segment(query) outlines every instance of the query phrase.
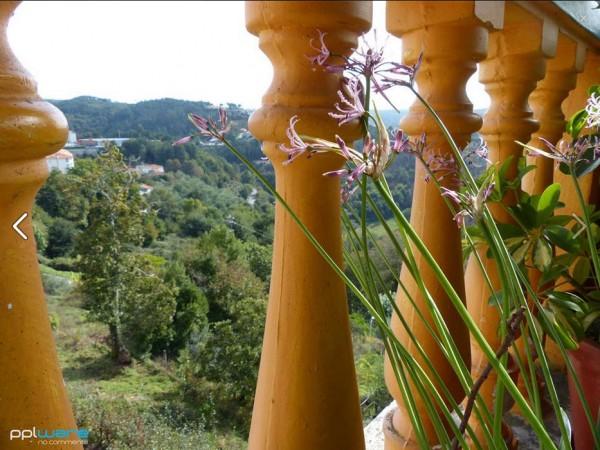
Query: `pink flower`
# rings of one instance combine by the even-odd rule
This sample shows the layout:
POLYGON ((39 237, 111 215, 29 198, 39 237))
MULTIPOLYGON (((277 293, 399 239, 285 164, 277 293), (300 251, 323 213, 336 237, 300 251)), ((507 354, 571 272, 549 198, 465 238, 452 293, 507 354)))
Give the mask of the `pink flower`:
POLYGON ((562 139, 555 145, 543 138, 538 138, 546 145, 546 150, 544 150, 523 144, 529 155, 538 157, 541 156, 552 159, 556 161, 570 165, 582 161, 591 162, 586 154, 590 149, 594 149, 590 156, 594 159, 600 157, 600 139, 596 136, 593 135, 589 136, 585 136, 574 141, 567 139, 562 139))
POLYGON ((329 116, 339 121, 338 123, 340 126, 351 121, 362 118, 365 114, 363 89, 361 83, 355 78, 350 79, 344 78, 344 89, 337 92, 340 101, 334 105, 337 112, 330 112, 329 116))
POLYGON ((306 152, 310 148, 298 134, 295 128, 296 125, 299 120, 298 116, 296 114, 290 118, 289 125, 286 131, 286 134, 290 143, 289 147, 282 144, 279 145, 279 149, 283 151, 287 154, 288 160, 283 164, 289 164, 298 157, 306 152))
POLYGON ((172 146, 177 146, 185 144, 189 142, 193 139, 193 136, 186 136, 184 137, 183 137, 173 143, 172 146))
POLYGON ((495 187, 494 181, 486 180, 481 186, 476 194, 477 195, 469 195, 453 190, 442 187, 442 196, 446 197, 453 201, 459 209, 455 215, 454 220, 459 228, 463 227, 465 223, 465 219, 470 217, 475 220, 479 220, 483 214, 485 205, 492 193, 495 187))
POLYGON ((596 127, 600 127, 600 95, 593 93, 587 101, 586 107, 585 109, 588 115, 586 122, 587 127, 592 128, 596 127))
POLYGON ((392 150, 396 153, 409 153, 412 149, 412 147, 408 136, 403 130, 399 129, 394 132, 394 142, 392 146, 392 150))
POLYGON ((310 47, 319 53, 308 57, 312 64, 323 67, 328 71, 334 73, 346 72, 354 78, 363 76, 372 80, 376 92, 381 93, 385 96, 384 91, 396 86, 413 86, 415 77, 422 61, 422 55, 420 55, 416 63, 412 66, 386 60, 384 56, 385 45, 377 46, 377 38, 375 34, 375 42, 370 43, 363 37, 361 38, 359 48, 355 50, 354 54, 348 57, 341 55, 333 55, 325 43, 326 33, 317 30, 319 43, 315 46, 315 39, 310 39, 310 47), (332 55, 343 59, 343 64, 326 64, 332 55))
MULTIPOLYGON (((220 106, 218 111, 219 119, 218 125, 213 119, 204 117, 193 113, 188 114, 188 118, 197 129, 200 136, 215 138, 222 141, 224 140, 224 136, 231 128, 226 110, 220 106)), ((175 144, 179 145, 188 142, 187 138, 192 138, 189 136, 178 140, 175 144)))
POLYGON ((319 30, 316 30, 319 36, 319 42, 316 46, 313 39, 310 40, 310 44, 311 48, 318 52, 316 55, 307 57, 312 64, 320 66, 324 66, 326 61, 328 60, 331 54, 324 41, 324 37, 328 34, 319 30))

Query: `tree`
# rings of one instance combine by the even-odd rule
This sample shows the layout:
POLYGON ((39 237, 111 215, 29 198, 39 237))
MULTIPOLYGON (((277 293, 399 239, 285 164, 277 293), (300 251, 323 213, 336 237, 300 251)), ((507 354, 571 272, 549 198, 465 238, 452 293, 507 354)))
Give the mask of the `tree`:
POLYGON ((155 354, 162 350, 166 350, 175 334, 173 323, 176 312, 178 288, 173 283, 165 282, 167 262, 164 258, 146 254, 137 254, 125 253, 124 268, 121 280, 122 288, 120 294, 121 304, 117 305, 120 316, 118 321, 122 328, 121 335, 124 346, 136 356, 150 354, 155 354))
POLYGON ((49 258, 53 258, 65 256, 71 256, 71 254, 74 249, 76 237, 78 233, 78 230, 74 222, 68 220, 61 217, 57 217, 52 221, 48 230, 46 254, 49 258))
POLYGON ((175 299, 176 304, 172 327, 173 332, 170 341, 162 344, 164 348, 168 348, 170 355, 176 355, 178 351, 182 349, 192 341, 192 339, 197 339, 207 324, 208 301, 200 288, 194 284, 188 275, 183 264, 179 261, 175 261, 170 264, 166 270, 164 279, 167 284, 176 292, 175 299))
MULTIPOLYGON (((49 176, 47 181, 37 194, 36 203, 47 213, 52 217, 59 217, 67 220, 76 221, 80 221, 85 216, 87 209, 87 200, 76 191, 71 180, 71 174, 64 174, 58 171, 52 171, 49 176)), ((73 176, 81 175, 85 170, 83 166, 87 167, 89 163, 77 164, 82 167, 73 170, 73 176)))
POLYGON ((174 292, 164 282, 160 276, 157 264, 142 256, 135 255, 136 250, 143 242, 145 202, 139 193, 135 175, 128 169, 118 148, 112 146, 98 158, 94 168, 77 181, 91 199, 86 227, 78 239, 77 248, 80 255, 81 287, 85 307, 89 310, 91 317, 108 325, 110 333, 113 357, 121 363, 129 363, 131 358, 126 342, 133 343, 133 350, 138 353, 151 350, 151 340, 165 340, 165 319, 169 325, 175 308, 174 292), (149 337, 140 340, 140 332, 149 337))
POLYGON ((201 237, 193 248, 188 248, 185 255, 188 271, 206 296, 209 306, 207 330, 181 354, 182 369, 187 394, 205 403, 208 398, 215 404, 214 418, 223 423, 235 423, 241 430, 246 430, 249 424, 258 370, 266 310, 267 285, 253 270, 266 277, 264 259, 267 253, 258 249, 256 244, 248 246, 236 238, 232 231, 223 226, 218 226, 201 237))

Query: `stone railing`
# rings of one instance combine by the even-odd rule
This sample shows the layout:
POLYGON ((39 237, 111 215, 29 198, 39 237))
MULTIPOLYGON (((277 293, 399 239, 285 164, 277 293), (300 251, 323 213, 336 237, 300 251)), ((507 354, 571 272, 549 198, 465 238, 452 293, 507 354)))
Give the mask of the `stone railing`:
MULTIPOLYGON (((600 45, 591 2, 511 1, 406 1, 387 3, 387 31, 403 39, 403 62, 413 63, 421 52, 425 56, 416 81, 420 92, 437 109, 460 145, 466 144, 472 132, 481 131, 496 162, 523 151, 514 141, 526 142, 541 136, 555 142, 561 135, 565 118, 583 105, 588 85, 599 81, 600 45), (491 98, 491 107, 483 119, 474 113, 465 91, 467 81, 479 64, 480 78, 491 98)), ((365 448, 354 366, 344 285, 311 245, 279 204, 276 209, 272 280, 264 343, 249 442, 250 450, 359 450, 365 448)), ((27 236, 33 236, 30 218, 35 194, 48 175, 44 158, 62 147, 68 134, 64 115, 37 96, 35 83, 14 57, 6 41, 6 26, 18 2, 0 3, 0 126, 2 130, 0 144, 0 246, 0 449, 23 449, 21 442, 8 440, 10 429, 76 428, 58 363, 37 264, 35 242, 10 231, 15 220, 28 213, 21 226, 27 236)), ((328 33, 330 47, 338 54, 351 54, 359 36, 371 28, 371 2, 247 2, 246 7, 247 29, 259 37, 260 46, 274 65, 274 78, 261 107, 250 119, 250 131, 264 143, 264 151, 276 168, 277 189, 335 260, 342 263, 339 181, 321 176, 322 172, 342 166, 340 159, 325 157, 284 166, 276 145, 284 141, 289 118, 298 114, 300 132, 329 139, 340 129, 327 114, 336 98, 342 76, 313 70, 305 56, 310 53, 309 40, 317 28, 328 33)), ((411 222, 467 304, 492 347, 497 346, 498 317, 486 301, 490 294, 470 262, 464 274, 459 234, 435 187, 416 174, 411 222)), ((412 330, 458 402, 463 394, 454 373, 430 335, 414 314, 425 303, 407 273, 401 272, 415 305, 398 296, 399 311, 414 325, 412 330)), ((471 345, 468 333, 425 263, 417 258, 417 264, 464 357, 478 373, 484 361, 479 348, 471 345)), ((394 377, 386 367, 387 384, 398 405, 392 408, 384 427, 386 450, 417 447, 394 377)), ((411 135, 428 132, 430 142, 443 152, 449 152, 436 128, 419 104, 414 106, 400 125, 411 135)), ((536 160, 540 170, 526 181, 525 189, 535 193, 562 176, 549 164, 536 160)), ((585 183, 586 195, 598 202, 598 173, 589 176, 585 183)), ((400 341, 419 359, 396 317, 391 321, 400 341)), ((484 401, 491 403, 495 379, 491 375, 481 392, 484 401)), ((563 191, 566 208, 574 208, 573 193, 563 191)), ((347 140, 358 136, 359 130, 350 126, 344 132, 347 140)), ((417 410, 423 411, 423 400, 414 394, 417 410)), ((434 433, 424 420, 433 445, 434 433)))
MULTIPOLYGON (((75 429, 75 423, 58 362, 37 260, 36 245, 30 220, 34 198, 47 176, 46 156, 60 150, 67 140, 68 124, 61 112, 38 96, 35 82, 14 56, 8 45, 6 31, 9 20, 19 2, 0 2, 0 137, 0 384, 0 448, 10 450, 26 449, 27 444, 20 440, 9 440, 9 430, 56 429, 75 429), (24 239, 12 230, 12 225, 27 212, 27 216, 19 225, 28 239, 24 239)), ((60 449, 82 449, 82 445, 52 445, 60 449)))
MULTIPOLYGON (((490 159, 495 162, 524 153, 516 141, 527 142, 542 137, 555 142, 561 137, 566 116, 584 105, 587 86, 599 81, 599 14, 590 14, 596 2, 506 1, 403 1, 387 3, 387 31, 403 40, 403 63, 413 64, 421 53, 425 56, 417 77, 418 90, 438 112, 461 147, 467 144, 472 133, 480 131, 490 150, 490 159), (475 114, 466 93, 466 83, 479 65, 479 79, 492 99, 490 108, 482 118, 475 114)), ((343 285, 284 211, 277 205, 271 294, 250 439, 250 450, 301 449, 364 449, 343 285)), ((260 38, 260 46, 273 63, 274 79, 260 109, 250 119, 250 128, 275 166, 278 190, 337 261, 341 260, 338 187, 337 180, 319 177, 322 172, 339 166, 340 162, 332 159, 301 161, 296 165, 282 166, 282 155, 274 150, 276 143, 286 142, 285 130, 292 115, 299 115, 302 133, 329 139, 340 129, 327 115, 341 80, 340 75, 313 70, 305 55, 313 52, 308 44, 316 29, 326 32, 337 53, 348 54, 361 33, 370 28, 371 8, 370 2, 246 2, 247 29, 260 38)), ((497 310, 487 304, 490 293, 478 268, 471 259, 463 270, 460 234, 434 183, 426 183, 416 169, 411 222, 465 302, 492 348, 499 347, 497 310)), ((422 319, 416 317, 417 308, 430 323, 425 300, 406 269, 400 275, 408 291, 398 293, 397 306, 457 402, 463 401, 464 393, 456 376, 422 319), (415 302, 406 301, 407 292, 415 302)), ((487 361, 478 346, 470 343, 469 333, 426 263, 417 257, 416 263, 465 361, 471 361, 474 377, 483 369, 487 361)), ((393 372, 386 363, 386 384, 397 403, 384 422, 386 450, 418 448, 393 372)), ((451 152, 438 129, 421 105, 415 103, 399 126, 414 137, 427 131, 428 141, 443 153, 451 152)), ((550 163, 537 161, 539 170, 525 181, 524 189, 535 194, 561 176, 550 163)), ((418 362, 420 357, 396 315, 391 322, 398 338, 418 362)), ((414 402, 433 446, 436 440, 432 424, 427 421, 423 399, 413 391, 414 402)), ((496 379, 492 373, 481 390, 482 399, 491 407, 496 379)), ((588 197, 598 189, 598 179, 590 175, 584 184, 588 197)), ((493 261, 482 255, 494 285, 498 283, 493 261)), ((562 187, 566 208, 574 208, 573 193, 562 187)), ((500 209, 492 211, 500 220, 509 220, 500 209)), ((479 423, 471 425, 477 433, 479 423)))

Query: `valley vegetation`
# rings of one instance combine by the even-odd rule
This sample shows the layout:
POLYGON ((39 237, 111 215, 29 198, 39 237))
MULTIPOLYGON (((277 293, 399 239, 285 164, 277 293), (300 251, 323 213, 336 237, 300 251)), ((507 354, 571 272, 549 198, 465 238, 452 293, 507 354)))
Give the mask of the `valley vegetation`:
MULTIPOLYGON (((80 426, 91 430, 88 449, 245 449, 260 355, 270 275, 274 201, 226 149, 211 143, 192 142, 180 148, 170 145, 176 138, 189 133, 191 126, 185 119, 188 112, 215 114, 216 107, 207 103, 162 99, 132 105, 88 97, 56 102, 80 137, 132 137, 119 148, 109 147, 97 157, 77 158, 75 168, 65 174, 54 171, 38 194, 34 210, 34 227, 43 279, 63 372, 80 426), (165 169, 164 175, 139 177, 131 168, 141 163, 161 164, 165 169), (151 192, 141 194, 140 185, 151 185, 151 192)), ((355 357, 364 421, 368 421, 390 401, 383 379, 383 345, 365 309, 349 295, 355 357)), ((259 145, 245 129, 249 113, 236 105, 227 105, 233 121, 232 136, 239 149, 273 180, 271 164, 263 161, 259 145)), ((400 157, 391 175, 397 200, 408 213, 410 207, 414 161, 400 157)), ((371 229, 384 253, 392 258, 395 253, 376 226, 371 229)), ((390 291, 395 289, 395 280, 387 279, 390 291)))

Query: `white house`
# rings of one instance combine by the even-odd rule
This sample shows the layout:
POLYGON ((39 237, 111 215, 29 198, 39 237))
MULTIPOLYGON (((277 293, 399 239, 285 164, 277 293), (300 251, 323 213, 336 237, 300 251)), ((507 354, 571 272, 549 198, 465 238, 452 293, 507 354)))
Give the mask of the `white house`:
POLYGON ((141 175, 148 175, 152 176, 157 175, 164 175, 164 168, 162 165, 154 164, 140 164, 133 169, 141 175))
POLYGON ((151 185, 145 184, 141 184, 140 187, 139 191, 140 195, 146 195, 150 194, 153 190, 153 188, 151 185))
POLYGON ((47 156, 46 160, 47 162, 48 168, 50 171, 57 170, 63 173, 67 173, 70 169, 74 168, 74 159, 73 155, 69 150, 62 149, 57 152, 51 155, 47 156))

